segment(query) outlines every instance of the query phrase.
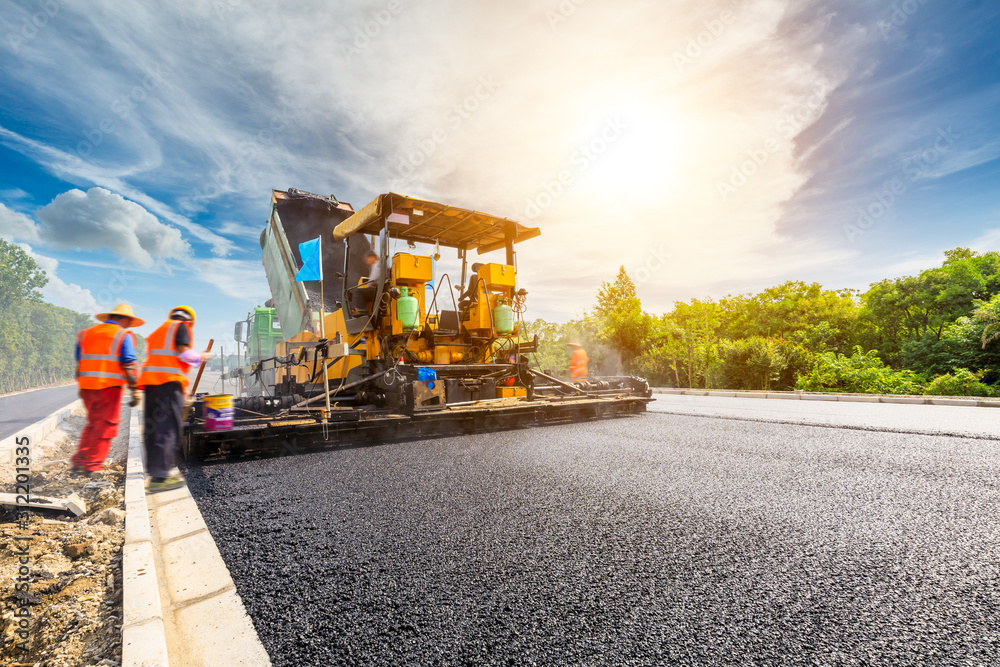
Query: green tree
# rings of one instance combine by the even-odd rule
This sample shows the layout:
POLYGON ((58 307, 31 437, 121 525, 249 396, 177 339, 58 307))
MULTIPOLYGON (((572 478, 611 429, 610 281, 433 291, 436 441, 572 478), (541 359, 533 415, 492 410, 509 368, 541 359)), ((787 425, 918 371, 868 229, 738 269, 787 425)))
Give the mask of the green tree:
POLYGON ((9 313, 14 306, 26 301, 41 301, 40 289, 47 284, 48 278, 32 257, 27 254, 23 249, 0 238, 0 315, 9 313))
POLYGON ((904 356, 904 348, 915 341, 921 341, 924 348, 933 347, 931 341, 941 341, 945 336, 949 325, 962 317, 969 317, 980 303, 987 302, 1000 292, 1000 254, 993 252, 980 254, 964 248, 956 248, 945 253, 946 259, 942 266, 923 271, 916 277, 910 276, 874 283, 863 296, 862 316, 867 334, 862 342, 866 346, 882 350, 884 359, 896 366, 912 363, 914 351, 904 356))
POLYGON ((74 354, 77 331, 94 323, 88 316, 43 302, 39 291, 47 282, 47 277, 34 260, 19 247, 0 239, 0 314, 3 324, 0 328, 0 394, 72 379, 76 365, 74 354))
POLYGON ((807 283, 800 281, 789 281, 778 286, 766 289, 760 293, 727 297, 719 303, 726 314, 720 335, 734 340, 753 336, 794 341, 815 352, 831 350, 847 352, 856 341, 860 305, 857 294, 852 290, 829 290, 816 283, 807 283))
POLYGON ((631 368, 636 358, 643 352, 652 327, 652 320, 642 309, 640 300, 637 295, 635 285, 622 265, 613 282, 604 282, 598 292, 595 313, 600 323, 598 336, 600 341, 606 342, 619 354, 623 368, 627 370, 631 368))

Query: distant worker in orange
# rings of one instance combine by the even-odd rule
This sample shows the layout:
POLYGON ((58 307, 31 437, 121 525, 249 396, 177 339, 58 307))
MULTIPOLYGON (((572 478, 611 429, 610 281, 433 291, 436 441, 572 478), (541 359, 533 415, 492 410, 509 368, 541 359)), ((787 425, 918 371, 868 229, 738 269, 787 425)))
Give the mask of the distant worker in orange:
POLYGON ((569 367, 571 381, 585 381, 588 374, 588 357, 583 347, 578 342, 572 342, 568 344, 573 349, 569 367))
POLYGON ((188 306, 179 306, 170 311, 168 319, 147 338, 147 358, 138 382, 145 392, 143 441, 146 454, 146 469, 150 478, 149 491, 153 493, 181 487, 186 484, 182 476, 169 474, 175 464, 183 426, 183 415, 186 405, 186 391, 189 381, 187 374, 193 365, 199 364, 212 355, 208 352, 200 353, 191 350, 196 312, 188 306))
POLYGON ((145 324, 144 320, 135 317, 130 306, 120 303, 111 312, 94 315, 101 323, 79 332, 76 347, 77 370, 75 374, 80 396, 87 411, 87 423, 80 437, 78 447, 71 459, 71 475, 94 477, 100 474, 121 420, 121 398, 126 384, 134 392, 138 379, 135 335, 127 329, 145 324))

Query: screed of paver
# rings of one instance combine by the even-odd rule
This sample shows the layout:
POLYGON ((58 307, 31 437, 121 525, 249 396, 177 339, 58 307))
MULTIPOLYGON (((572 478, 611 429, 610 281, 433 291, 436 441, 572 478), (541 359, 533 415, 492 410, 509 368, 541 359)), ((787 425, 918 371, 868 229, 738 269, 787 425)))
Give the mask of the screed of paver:
POLYGON ((165 574, 165 581, 172 605, 179 605, 220 591, 232 585, 229 573, 210 534, 205 531, 161 545, 165 574))

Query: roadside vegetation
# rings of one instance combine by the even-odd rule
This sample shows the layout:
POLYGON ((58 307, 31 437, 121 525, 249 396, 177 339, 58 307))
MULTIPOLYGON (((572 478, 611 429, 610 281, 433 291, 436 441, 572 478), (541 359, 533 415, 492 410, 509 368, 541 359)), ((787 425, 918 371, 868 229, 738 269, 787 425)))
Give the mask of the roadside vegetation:
POLYGON ((714 389, 835 391, 840 392, 985 396, 1000 396, 1000 254, 959 248, 949 251, 943 264, 914 276, 883 280, 865 291, 824 289, 820 284, 791 281, 758 293, 674 303, 673 311, 660 315, 643 311, 634 283, 622 266, 614 280, 603 284, 593 309, 582 318, 561 325, 539 320, 527 323, 528 335, 539 335, 538 365, 564 375, 569 359, 568 341, 579 341, 587 350, 592 374, 632 373, 646 377, 655 386, 714 389))
POLYGON ((39 290, 47 284, 48 278, 33 259, 18 246, 0 239, 0 394, 72 380, 75 369, 74 349, 76 333, 94 323, 89 316, 43 302, 39 290))

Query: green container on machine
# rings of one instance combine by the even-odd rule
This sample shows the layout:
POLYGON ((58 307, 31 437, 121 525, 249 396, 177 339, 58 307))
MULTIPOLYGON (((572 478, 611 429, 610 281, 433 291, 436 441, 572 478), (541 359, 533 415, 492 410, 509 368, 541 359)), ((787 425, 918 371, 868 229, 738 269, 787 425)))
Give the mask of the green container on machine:
POLYGON ((497 305, 494 310, 494 321, 497 335, 511 335, 514 331, 514 316, 511 306, 504 300, 498 298, 497 305))
POLYGON ((396 313, 397 319, 401 322, 403 330, 411 331, 417 328, 419 319, 419 304, 417 299, 409 294, 408 287, 400 287, 401 296, 396 300, 396 313))

